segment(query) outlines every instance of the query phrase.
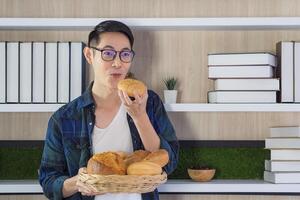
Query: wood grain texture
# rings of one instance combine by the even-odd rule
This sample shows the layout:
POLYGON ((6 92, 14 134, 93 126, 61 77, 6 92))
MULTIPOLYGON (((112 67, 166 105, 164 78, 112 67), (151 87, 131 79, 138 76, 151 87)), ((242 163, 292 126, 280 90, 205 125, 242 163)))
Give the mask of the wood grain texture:
MULTIPOLYGON (((297 196, 284 196, 264 195, 213 195, 170 195, 164 194, 166 195, 160 195, 160 200, 297 200, 300 198, 297 196)), ((0 195, 0 200, 46 200, 47 198, 41 195, 0 195)))
POLYGON ((184 140, 264 140, 265 138, 270 136, 270 132, 269 127, 280 126, 300 126, 300 113, 265 113, 249 112, 245 113, 241 112, 236 113, 171 113, 170 117, 175 127, 179 139, 184 140))
POLYGON ((45 138, 46 131, 48 119, 50 118, 51 113, 0 113, 0 140, 44 140, 45 138))
POLYGON ((160 200, 297 200, 300 198, 297 196, 283 196, 265 195, 266 196, 258 195, 213 195, 160 195, 160 200))
MULTIPOLYGON (((207 79, 207 54, 221 52, 271 51, 275 53, 275 42, 282 40, 300 40, 299 31, 273 30, 275 31, 133 31, 136 39, 135 48, 137 55, 132 67, 132 71, 147 84, 149 88, 154 90, 162 97, 163 86, 162 77, 173 75, 179 77, 179 102, 206 102, 206 93, 213 88, 213 82, 207 79)), ((296 0, 171 0, 91 0, 87 1, 77 0, 0 0, 0 17, 228 17, 249 16, 253 17, 272 16, 300 16, 300 1, 296 0)), ((269 135, 268 127, 280 125, 300 125, 300 113, 170 113, 170 117, 175 126, 179 139, 215 140, 230 139, 252 140, 263 139, 269 135)), ((39 140, 44 139, 45 131, 51 113, 0 113, 0 140, 39 140)), ((87 41, 88 31, 0 31, 0 41, 87 41)), ((298 200, 299 196, 221 195, 160 195, 161 200, 272 200, 298 200)), ((0 195, 0 200, 45 200, 43 195, 0 195)), ((93 80, 93 72, 87 68, 88 79, 93 80)))
MULTIPOLYGON (((137 54, 131 70, 151 88, 162 97, 164 87, 162 79, 167 76, 173 75, 179 77, 179 94, 178 101, 184 103, 207 102, 207 91, 213 90, 213 81, 207 79, 207 53, 230 52, 266 51, 275 52, 275 43, 281 40, 300 40, 299 31, 292 30, 244 31, 204 31, 195 30, 191 31, 134 31, 135 39, 134 48, 137 54)), ((163 1, 147 0, 106 0, 100 1, 92 0, 88 2, 77 0, 58 1, 32 0, 25 1, 9 0, 1 0, 0 5, 0 17, 207 17, 236 16, 300 16, 300 2, 296 0, 246 0, 242 1, 234 0, 200 0, 176 1, 167 0, 163 1)), ((169 113, 180 139, 264 139, 268 134, 268 127, 279 125, 300 125, 299 113, 169 113)), ((0 139, 44 139, 45 130, 50 113, 0 113, 0 139)), ((0 41, 87 41, 88 31, 0 31, 0 41)), ((88 82, 93 79, 93 72, 87 68, 88 82)))
POLYGON ((300 2, 297 0, 216 0, 188 0, 184 1, 180 0, 105 0, 91 0, 87 1, 77 0, 54 0, 50 1, 46 0, 2 0, 0 5, 0 16, 3 17, 207 17, 244 16, 300 16, 300 2))

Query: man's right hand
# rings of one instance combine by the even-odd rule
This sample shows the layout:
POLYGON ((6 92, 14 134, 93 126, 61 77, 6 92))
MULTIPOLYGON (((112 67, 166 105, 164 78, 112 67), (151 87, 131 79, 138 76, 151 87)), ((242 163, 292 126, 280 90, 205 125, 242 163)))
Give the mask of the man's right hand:
MULTIPOLYGON (((87 196, 92 196, 104 194, 105 193, 98 192, 97 189, 92 186, 88 185, 86 185, 80 181, 78 177, 80 176, 78 175, 76 175, 77 179, 76 184, 78 192, 80 192, 82 195, 87 196)), ((78 174, 82 173, 82 172, 86 173, 87 171, 86 172, 86 167, 84 167, 79 169, 78 174)))

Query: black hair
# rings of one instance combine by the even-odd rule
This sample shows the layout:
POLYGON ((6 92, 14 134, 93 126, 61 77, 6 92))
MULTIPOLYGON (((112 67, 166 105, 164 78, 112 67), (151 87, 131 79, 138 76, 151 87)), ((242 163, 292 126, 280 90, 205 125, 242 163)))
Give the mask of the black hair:
POLYGON ((107 20, 100 23, 96 26, 95 26, 94 30, 90 32, 88 39, 88 46, 90 47, 92 44, 95 45, 99 44, 100 40, 100 35, 101 33, 110 32, 119 32, 125 34, 129 40, 132 49, 134 41, 134 39, 133 35, 129 27, 123 23, 118 21, 111 20, 107 20))

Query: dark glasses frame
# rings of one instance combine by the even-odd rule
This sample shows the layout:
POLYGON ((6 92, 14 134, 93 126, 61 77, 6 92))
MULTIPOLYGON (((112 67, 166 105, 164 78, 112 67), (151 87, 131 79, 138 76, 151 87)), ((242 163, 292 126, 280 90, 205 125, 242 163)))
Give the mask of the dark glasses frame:
POLYGON ((119 58, 122 62, 127 63, 131 63, 133 61, 135 54, 136 53, 132 50, 127 50, 117 51, 113 49, 98 49, 100 48, 90 46, 89 48, 96 50, 100 52, 101 52, 101 58, 105 61, 112 61, 116 58, 117 54, 119 54, 119 58), (131 60, 129 61, 128 62, 123 60, 121 56, 121 52, 131 52, 132 54, 131 60), (112 58, 111 60, 104 59, 103 55, 103 51, 113 51, 115 54, 112 58))

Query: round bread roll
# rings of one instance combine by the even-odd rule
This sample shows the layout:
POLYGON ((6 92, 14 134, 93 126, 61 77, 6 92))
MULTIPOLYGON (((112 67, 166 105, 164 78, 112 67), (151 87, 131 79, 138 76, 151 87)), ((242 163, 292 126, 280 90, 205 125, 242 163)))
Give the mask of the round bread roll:
POLYGON ((124 161, 126 166, 128 166, 133 163, 136 162, 138 162, 142 160, 148 155, 151 153, 149 151, 141 150, 137 150, 133 152, 133 153, 126 157, 126 159, 124 161))
POLYGON ((127 96, 134 97, 135 92, 140 96, 142 96, 146 94, 147 88, 144 83, 138 80, 128 78, 126 79, 120 80, 118 83, 118 89, 124 91, 129 95, 127 96))
POLYGON ((126 169, 125 164, 122 158, 119 154, 112 152, 103 152, 105 153, 96 154, 88 161, 87 170, 88 173, 92 174, 111 175, 116 174, 121 175, 125 175, 126 173, 126 169))
POLYGON ((168 152, 164 149, 160 149, 154 152, 151 152, 148 156, 143 159, 146 161, 147 161, 155 163, 162 167, 164 167, 169 161, 169 157, 168 152))
POLYGON ((136 162, 128 166, 127 170, 127 174, 130 175, 158 175, 162 173, 162 168, 157 164, 152 162, 146 161, 139 161, 141 162, 136 162))

